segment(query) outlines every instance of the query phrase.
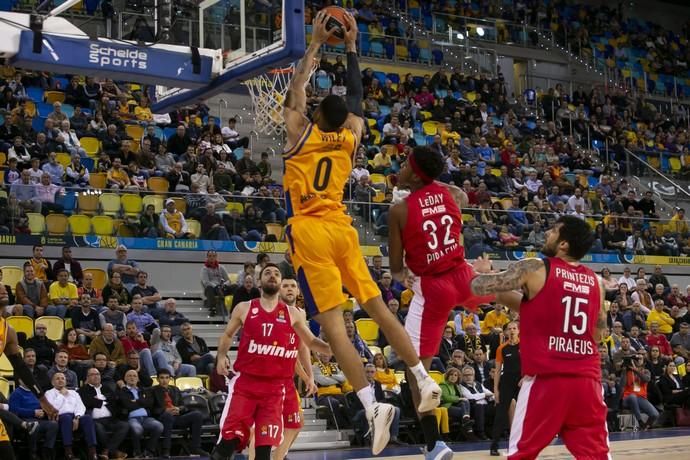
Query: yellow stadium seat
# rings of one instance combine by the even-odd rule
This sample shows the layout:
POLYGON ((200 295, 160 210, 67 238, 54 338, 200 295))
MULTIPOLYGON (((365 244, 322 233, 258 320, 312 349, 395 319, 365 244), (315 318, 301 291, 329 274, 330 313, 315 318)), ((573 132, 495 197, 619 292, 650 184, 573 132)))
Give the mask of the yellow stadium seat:
POLYGON ((87 268, 83 270, 84 275, 90 273, 93 277, 93 286, 98 289, 102 289, 105 287, 107 280, 107 274, 105 270, 97 268, 87 268))
POLYGON ((189 390, 193 390, 201 388, 204 388, 203 380, 199 377, 180 377, 175 380, 175 385, 178 389, 182 391, 189 390))
POLYGON ((438 371, 429 371, 429 374, 434 380, 437 384, 443 383, 444 379, 444 374, 438 371))
POLYGON ((130 225, 121 222, 116 227, 115 225, 116 236, 121 237, 138 237, 137 233, 134 228, 130 225))
POLYGON ((11 316, 7 318, 8 325, 12 327, 16 332, 21 332, 25 334, 27 339, 34 336, 34 322, 32 318, 27 316, 11 316))
POLYGON ((169 189, 169 184, 168 180, 162 177, 150 177, 148 183, 149 189, 157 193, 168 193, 169 189))
POLYGON ((228 274, 228 279, 231 284, 236 284, 238 280, 238 274, 233 272, 228 274))
POLYGON ((377 346, 375 346, 371 345, 373 346, 368 346, 369 351, 375 356, 377 354, 383 354, 381 348, 377 346))
POLYGON ((383 353, 387 360, 388 360, 390 356, 392 351, 392 347, 389 345, 388 345, 383 348, 383 353))
POLYGON ((500 177, 501 175, 501 170, 498 168, 491 168, 490 172, 493 176, 500 177))
POLYGON ((677 157, 670 157, 669 160, 670 166, 672 171, 675 173, 679 172, 682 168, 681 162, 679 158, 677 157))
MULTIPOLYGON (((159 383, 157 376, 150 376, 150 377, 152 381, 152 386, 157 386, 159 383)), ((172 380, 169 383, 170 385, 174 385, 174 379, 170 379, 172 380)))
POLYGON ((477 93, 473 91, 465 94, 465 98, 471 103, 473 103, 477 98, 477 93))
POLYGON ((6 400, 9 398, 10 392, 10 385, 8 380, 3 377, 0 377, 0 394, 2 394, 6 400))
POLYGON ((368 318, 362 318, 355 321, 356 328, 358 333, 363 340, 369 345, 373 345, 377 343, 379 332, 379 327, 377 323, 372 319, 368 318))
POLYGON ((433 136, 437 134, 438 132, 438 125, 436 122, 432 121, 425 121, 422 123, 422 127, 424 135, 429 136, 433 136))
POLYGON ((283 232, 284 228, 281 224, 275 223, 266 223, 267 234, 270 235, 274 235, 277 241, 281 242, 284 238, 284 236, 283 232))
POLYGON ((123 211, 126 216, 136 216, 138 217, 142 210, 142 205, 143 201, 140 195, 136 194, 124 194, 121 198, 121 203, 123 211))
POLYGON ((687 364, 685 363, 683 363, 677 366, 678 375, 682 378, 683 376, 684 378, 687 373, 687 364))
POLYGON ((471 214, 462 214, 462 218, 463 222, 470 222, 475 220, 474 216, 471 214))
POLYGON ((64 320, 64 326, 65 330, 70 329, 73 327, 72 320, 73 319, 69 317, 64 320))
POLYGON ((27 213, 27 217, 29 222, 29 228, 32 235, 40 235, 44 233, 45 229, 45 225, 46 225, 44 216, 40 213, 27 213))
POLYGON ((45 218, 47 231, 49 235, 63 235, 67 233, 68 225, 68 218, 63 214, 50 214, 45 218))
POLYGON ((183 214, 186 214, 187 207, 187 203, 185 199, 180 197, 173 197, 173 199, 176 211, 177 210, 183 214))
POLYGON ((142 211, 150 204, 154 205, 154 209, 157 214, 161 213, 164 207, 165 196, 157 195, 145 195, 142 200, 142 211))
POLYGON ((386 177, 382 174, 375 173, 370 175, 370 179, 373 184, 385 184, 386 182, 386 177))
POLYGON ((25 112, 29 117, 33 118, 37 115, 37 111, 35 102, 33 101, 26 101, 25 106, 25 112))
POLYGON ((71 158, 70 154, 60 152, 62 153, 57 153, 56 158, 57 162, 63 166, 65 168, 67 168, 71 162, 71 158))
POLYGON ((113 218, 104 214, 99 216, 93 216, 91 219, 91 225, 94 233, 99 236, 112 236, 114 232, 113 218))
POLYGON ((7 154, 4 152, 0 152, 0 166, 4 166, 6 163, 7 158, 7 154))
POLYGON ((35 319, 35 326, 42 324, 47 327, 47 338, 51 340, 56 341, 62 340, 65 325, 63 319, 57 316, 43 316, 35 319))
POLYGON ((423 120, 427 120, 431 119, 432 115, 431 112, 427 111, 421 111, 419 112, 422 117, 423 120))
POLYGON ((226 206, 226 211, 230 212, 235 209, 241 214, 245 213, 244 212, 244 207, 243 203, 235 202, 228 202, 226 206))
POLYGON ((89 173, 89 183, 92 188, 97 189, 105 189, 107 182, 107 173, 89 173))
POLYGON ((127 124, 125 127, 126 134, 133 138, 132 144, 139 144, 144 134, 144 130, 143 126, 136 124, 127 124))
POLYGON ((374 137, 373 142, 376 145, 380 144, 381 140, 381 133, 377 130, 371 130, 371 135, 374 137))
POLYGON ((14 371, 12 365, 4 352, 0 357, 0 377, 14 377, 14 371))
POLYGON ((648 163, 653 167, 657 169, 660 169, 661 165, 661 162, 659 157, 653 156, 648 156, 647 159, 648 163))
POLYGON ((234 298, 234 296, 232 295, 228 295, 224 297, 224 306, 227 311, 231 311, 232 306, 234 298))
POLYGON ((377 121, 374 119, 368 118, 367 120, 369 128, 374 128, 376 125, 377 121))
POLYGON ((397 45, 395 48, 396 57, 401 60, 408 60, 409 56, 407 47, 404 45, 397 45))
POLYGON ((89 216, 84 215, 80 214, 76 214, 69 217, 68 219, 71 233, 74 235, 83 236, 87 235, 91 233, 91 221, 89 216))
MULTIPOLYGON (((46 91, 44 94, 44 98, 46 103, 51 104, 58 102, 63 103, 65 100, 65 93, 60 91, 46 91)), ((40 114, 43 116, 47 116, 49 114, 40 114)))
POLYGON ((99 194, 80 193, 78 196, 78 207, 81 214, 93 215, 98 213, 99 207, 99 194))
POLYGON ((9 286, 13 289, 13 293, 16 288, 16 284, 23 278, 23 269, 19 267, 15 266, 2 266, 1 268, 3 275, 3 279, 2 283, 9 286))
POLYGON ((92 137, 83 137, 79 139, 82 147, 86 152, 89 157, 96 157, 100 150, 101 145, 99 139, 92 137))
POLYGON ((399 385, 403 382, 405 381, 405 372, 403 371, 396 371, 395 373, 396 381, 398 384, 399 385))
POLYGON ((381 203, 385 201, 385 193, 380 191, 376 191, 376 193, 372 200, 373 203, 381 203))
POLYGON ((505 210, 509 209, 512 205, 512 198, 504 198, 500 200, 500 201, 504 210, 505 210))
POLYGON ((189 232, 193 234, 196 238, 200 238, 201 234, 201 226, 200 222, 194 219, 187 219, 186 222, 188 226, 189 230, 189 232))
POLYGON ((102 213, 109 216, 116 216, 120 214, 121 203, 121 199, 119 195, 112 193, 104 193, 100 195, 99 200, 102 209, 102 213))

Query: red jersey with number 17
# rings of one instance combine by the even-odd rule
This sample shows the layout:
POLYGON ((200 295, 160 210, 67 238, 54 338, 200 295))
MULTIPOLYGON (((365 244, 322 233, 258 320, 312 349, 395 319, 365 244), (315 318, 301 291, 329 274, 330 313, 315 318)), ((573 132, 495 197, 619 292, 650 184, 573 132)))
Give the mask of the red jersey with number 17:
POLYGON ((405 252, 405 258, 406 266, 417 276, 437 275, 448 271, 464 261, 464 248, 462 242, 462 215, 451 194, 447 188, 435 182, 433 182, 413 192, 406 198, 407 206, 407 220, 402 232, 402 240, 405 252))
POLYGON ((262 307, 259 299, 252 299, 250 303, 250 307, 244 322, 237 357, 234 363, 234 370, 241 373, 267 378, 267 383, 276 382, 282 383, 293 376, 298 355, 299 339, 292 325, 288 306, 280 300, 272 312, 268 312, 262 307))
POLYGON ((535 297, 522 303, 520 308, 521 366, 523 375, 573 375, 591 377, 597 379, 601 377, 600 362, 595 335, 596 325, 602 301, 599 281, 595 273, 589 268, 581 264, 573 265, 557 257, 544 258, 547 277, 543 287, 535 297))

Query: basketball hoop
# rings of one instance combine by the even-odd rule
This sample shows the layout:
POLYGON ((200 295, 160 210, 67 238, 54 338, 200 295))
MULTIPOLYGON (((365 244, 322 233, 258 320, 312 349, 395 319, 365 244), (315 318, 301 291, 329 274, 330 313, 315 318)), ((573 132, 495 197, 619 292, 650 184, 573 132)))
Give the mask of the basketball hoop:
MULTIPOLYGON (((284 101, 295 67, 293 63, 289 67, 272 69, 265 74, 242 82, 248 89, 252 100, 252 104, 255 115, 255 122, 256 130, 262 134, 274 136, 283 134, 285 130, 283 114, 282 115, 284 101)), ((311 74, 315 71, 319 63, 315 61, 311 74)))

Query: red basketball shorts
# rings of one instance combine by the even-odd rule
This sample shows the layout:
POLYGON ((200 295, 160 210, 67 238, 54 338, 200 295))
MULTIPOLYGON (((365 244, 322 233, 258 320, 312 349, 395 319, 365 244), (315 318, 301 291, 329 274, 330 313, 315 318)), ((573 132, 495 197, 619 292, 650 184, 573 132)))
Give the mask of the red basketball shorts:
POLYGON ((285 429, 301 429, 303 425, 302 408, 301 410, 300 399, 298 393, 294 386, 292 379, 285 382, 285 398, 283 404, 283 408, 282 412, 283 416, 283 425, 285 429))
POLYGON ((237 438, 240 442, 238 451, 242 450, 249 444, 251 429, 255 426, 255 446, 278 446, 282 440, 283 422, 283 401, 285 397, 285 387, 283 381, 271 382, 265 378, 252 376, 245 374, 237 374, 230 382, 228 388, 228 396, 220 422, 220 436, 226 440, 237 438))
POLYGON ((551 443, 556 435, 560 436, 570 453, 578 460, 602 460, 610 458, 607 425, 607 408, 603 400, 603 390, 599 380, 589 377, 567 376, 529 376, 524 378, 519 394, 510 434, 508 456, 510 460, 535 459, 543 449, 551 443))
POLYGON ((473 295, 470 285, 472 279, 476 275, 471 265, 465 262, 440 275, 421 276, 416 279, 412 287, 414 295, 411 302, 405 322, 405 328, 419 357, 425 358, 435 356, 438 352, 444 328, 449 320, 449 313, 455 307, 461 305, 476 308, 481 299, 492 300, 494 296, 478 297, 473 295), (468 305, 469 301, 473 305, 468 305))

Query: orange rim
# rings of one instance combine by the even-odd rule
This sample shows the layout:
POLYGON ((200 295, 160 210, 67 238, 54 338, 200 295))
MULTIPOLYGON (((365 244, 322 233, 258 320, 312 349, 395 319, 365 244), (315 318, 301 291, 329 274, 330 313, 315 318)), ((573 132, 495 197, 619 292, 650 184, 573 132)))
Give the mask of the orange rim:
POLYGON ((293 73, 294 69, 293 67, 288 67, 286 68, 282 68, 272 69, 267 72, 269 74, 286 74, 293 73))

